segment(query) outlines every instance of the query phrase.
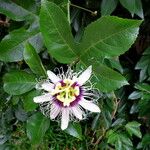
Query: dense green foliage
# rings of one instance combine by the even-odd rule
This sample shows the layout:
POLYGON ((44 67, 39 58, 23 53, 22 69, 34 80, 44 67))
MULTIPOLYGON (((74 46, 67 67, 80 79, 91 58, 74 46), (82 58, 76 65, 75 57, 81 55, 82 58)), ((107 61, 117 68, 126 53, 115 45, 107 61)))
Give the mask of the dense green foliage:
POLYGON ((0 36, 1 40, 0 45, 0 69, 1 73, 0 80, 0 125, 1 129, 0 134, 0 150, 26 150, 30 149, 35 150, 100 150, 132 150, 136 149, 145 150, 150 150, 150 118, 150 44, 149 39, 150 31, 148 22, 150 15, 147 4, 150 4, 145 0, 90 0, 80 1, 74 0, 70 1, 64 0, 0 0, 0 36), (60 126, 60 122, 52 121, 41 113, 38 105, 33 102, 33 98, 41 94, 41 91, 35 89, 37 82, 46 77, 46 70, 53 70, 57 67, 62 67, 67 68, 68 64, 76 71, 86 68, 92 64, 93 70, 93 76, 91 81, 100 93, 98 104, 101 109, 101 114, 89 114, 88 118, 80 122, 71 122, 66 130, 61 131, 60 126))

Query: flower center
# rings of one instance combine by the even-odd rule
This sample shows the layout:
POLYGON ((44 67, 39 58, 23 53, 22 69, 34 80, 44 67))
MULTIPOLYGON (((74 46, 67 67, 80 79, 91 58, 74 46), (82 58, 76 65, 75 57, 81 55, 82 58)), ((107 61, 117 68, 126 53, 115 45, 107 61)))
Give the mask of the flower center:
POLYGON ((75 101, 77 96, 79 96, 80 92, 78 84, 77 86, 76 83, 69 79, 64 79, 64 80, 56 84, 54 91, 54 94, 52 94, 56 96, 57 100, 61 101, 63 104, 63 106, 69 106, 71 102, 75 101))

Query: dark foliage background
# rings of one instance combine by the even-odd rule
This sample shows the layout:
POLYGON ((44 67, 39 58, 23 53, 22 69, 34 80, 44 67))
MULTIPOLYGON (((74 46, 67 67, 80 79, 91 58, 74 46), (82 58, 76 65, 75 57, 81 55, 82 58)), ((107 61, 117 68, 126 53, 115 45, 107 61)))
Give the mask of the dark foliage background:
MULTIPOLYGON (((40 12, 41 4, 40 0, 0 0, 0 61, 0 73, 1 71, 0 81, 0 150, 29 150, 27 149, 36 150, 107 150, 132 150, 136 149, 145 150, 150 150, 150 9, 150 4, 149 0, 78 0, 74 0, 70 1, 69 11, 67 10, 68 0, 51 0, 61 8, 67 16, 68 12, 70 13, 70 27, 76 43, 80 42, 87 26, 101 17, 106 15, 117 16, 123 18, 143 20, 136 40, 132 46, 123 54, 117 57, 111 59, 107 58, 103 60, 105 65, 120 73, 126 78, 129 83, 128 85, 118 87, 112 92, 101 92, 101 97, 99 100, 99 105, 102 111, 100 114, 91 114, 88 119, 80 122, 75 122, 70 124, 68 129, 64 131, 60 130, 59 123, 51 121, 43 116, 40 112, 38 105, 31 100, 41 92, 32 89, 22 92, 22 89, 18 90, 18 94, 13 94, 13 90, 9 88, 8 81, 8 77, 5 77, 6 73, 16 70, 24 70, 29 73, 42 74, 42 70, 34 69, 38 66, 31 66, 33 61, 27 63, 27 59, 21 60, 22 54, 19 52, 24 50, 23 46, 25 41, 29 41, 40 57, 45 68, 53 70, 57 67, 61 66, 66 67, 66 63, 62 63, 50 55, 49 55, 39 31, 38 18, 40 12), (14 53, 3 53, 8 49, 12 51, 15 49, 14 53), (18 44, 17 44, 21 37, 22 41, 18 44)), ((17 80, 11 74, 9 80, 17 80)), ((80 63, 75 65, 78 69, 80 67, 80 63)), ((16 78, 19 78, 21 74, 16 74, 16 78)), ((109 24, 107 25, 105 30, 109 29, 109 24)), ((35 87, 34 84, 29 86, 35 87)), ((47 22, 44 23, 48 26, 47 22)))

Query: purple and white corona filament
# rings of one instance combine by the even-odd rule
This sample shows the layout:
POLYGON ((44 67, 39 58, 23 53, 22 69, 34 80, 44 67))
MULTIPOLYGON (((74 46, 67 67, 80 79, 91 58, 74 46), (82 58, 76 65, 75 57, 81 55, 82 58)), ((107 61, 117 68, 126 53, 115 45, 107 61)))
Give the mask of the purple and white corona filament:
POLYGON ((61 116, 61 129, 63 130, 67 128, 68 126, 69 120, 72 120, 72 118, 75 118, 79 120, 82 120, 86 112, 86 110, 88 110, 92 112, 100 112, 100 108, 94 103, 95 99, 95 95, 92 91, 92 87, 86 86, 85 83, 90 81, 89 80, 90 76, 91 78, 92 70, 92 66, 89 66, 84 72, 80 73, 76 73, 72 71, 70 67, 65 74, 63 71, 57 75, 50 71, 46 71, 49 79, 45 81, 40 85, 43 90, 45 91, 43 95, 35 97, 34 98, 34 102, 36 103, 40 103, 40 107, 43 114, 51 118, 52 119, 58 118, 58 116, 61 116))

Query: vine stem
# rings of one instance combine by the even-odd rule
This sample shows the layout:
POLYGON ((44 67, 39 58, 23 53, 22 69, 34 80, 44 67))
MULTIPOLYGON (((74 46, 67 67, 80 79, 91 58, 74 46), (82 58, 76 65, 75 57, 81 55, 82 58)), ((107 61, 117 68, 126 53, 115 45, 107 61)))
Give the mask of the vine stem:
POLYGON ((71 6, 70 0, 68 0, 67 7, 67 12, 68 10, 67 16, 69 24, 71 23, 70 18, 70 4, 71 6))
POLYGON ((90 13, 95 16, 97 15, 97 11, 92 11, 83 7, 70 3, 70 7, 71 6, 81 9, 90 13))

